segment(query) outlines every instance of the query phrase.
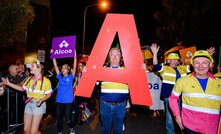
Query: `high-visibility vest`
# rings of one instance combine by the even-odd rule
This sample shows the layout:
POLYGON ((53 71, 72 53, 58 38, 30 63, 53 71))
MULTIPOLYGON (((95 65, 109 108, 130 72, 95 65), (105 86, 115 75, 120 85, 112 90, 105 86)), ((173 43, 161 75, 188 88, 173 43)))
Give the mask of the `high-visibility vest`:
POLYGON ((204 91, 196 78, 191 74, 189 74, 189 75, 178 80, 174 88, 173 93, 174 95, 178 95, 182 93, 182 107, 193 111, 196 111, 209 114, 218 114, 220 113, 221 95, 221 79, 217 79, 217 78, 214 79, 209 77, 208 80, 205 92, 204 91))
MULTIPOLYGON (((101 92, 104 93, 129 93, 128 85, 126 84, 114 82, 102 82, 101 87, 101 92)), ((116 69, 124 69, 124 67, 119 67, 116 69)))
POLYGON ((30 76, 25 82, 22 87, 26 92, 27 93, 27 97, 29 98, 33 98, 38 100, 44 98, 46 94, 51 94, 53 92, 51 87, 51 83, 49 79, 45 77, 42 77, 42 79, 38 79, 36 82, 36 86, 35 86, 33 90, 33 88, 34 78, 33 78, 30 76))
MULTIPOLYGON (((163 81, 161 82, 174 85, 176 80, 176 72, 172 67, 165 65, 163 65, 161 69, 162 70, 157 71, 159 72, 163 79, 163 81)), ((177 66, 177 68, 181 76, 181 77, 186 76, 188 72, 190 72, 189 66, 187 65, 181 65, 177 66)))

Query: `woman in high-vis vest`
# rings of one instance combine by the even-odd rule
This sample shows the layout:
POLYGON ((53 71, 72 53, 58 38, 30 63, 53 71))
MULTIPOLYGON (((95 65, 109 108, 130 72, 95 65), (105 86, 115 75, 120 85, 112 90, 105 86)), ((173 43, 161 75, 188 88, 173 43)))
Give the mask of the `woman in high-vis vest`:
POLYGON ((26 79, 23 85, 21 87, 20 85, 11 83, 8 78, 2 78, 4 84, 16 90, 26 92, 28 98, 26 101, 25 109, 24 114, 24 134, 39 134, 41 133, 39 130, 40 123, 43 116, 46 112, 46 101, 51 95, 53 91, 52 92, 51 84, 50 80, 42 75, 42 71, 43 67, 40 63, 39 61, 32 63, 30 68, 30 72, 32 75, 26 79))

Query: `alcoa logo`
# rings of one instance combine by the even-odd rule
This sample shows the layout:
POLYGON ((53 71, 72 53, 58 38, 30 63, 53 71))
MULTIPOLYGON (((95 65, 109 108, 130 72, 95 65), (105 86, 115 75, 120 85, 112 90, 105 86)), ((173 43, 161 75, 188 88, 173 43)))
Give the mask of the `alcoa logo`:
POLYGON ((60 48, 65 47, 67 48, 69 45, 64 39, 60 44, 59 46, 60 48))
POLYGON ((60 49, 55 50, 55 51, 54 55, 59 54, 67 54, 72 53, 72 50, 70 49, 64 49, 66 48, 69 46, 68 41, 67 43, 64 39, 59 45, 60 49), (63 49, 61 49, 62 47, 63 49))

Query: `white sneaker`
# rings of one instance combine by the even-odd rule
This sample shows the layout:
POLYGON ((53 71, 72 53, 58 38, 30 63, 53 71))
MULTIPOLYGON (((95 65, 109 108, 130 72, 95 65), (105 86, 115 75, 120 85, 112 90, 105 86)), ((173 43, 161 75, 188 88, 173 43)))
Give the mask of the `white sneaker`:
POLYGON ((75 134, 75 130, 72 128, 70 128, 70 134, 75 134))
POLYGON ((123 132, 125 129, 125 125, 123 123, 123 132))

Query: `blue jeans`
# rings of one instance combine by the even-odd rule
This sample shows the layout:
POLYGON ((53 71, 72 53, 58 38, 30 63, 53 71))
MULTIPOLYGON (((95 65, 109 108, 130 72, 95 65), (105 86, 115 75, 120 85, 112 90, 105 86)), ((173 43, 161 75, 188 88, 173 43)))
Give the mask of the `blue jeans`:
POLYGON ((58 132, 62 132, 63 128, 63 112, 65 115, 66 121, 69 127, 69 128, 73 128, 74 126, 72 118, 72 113, 73 107, 72 109, 73 104, 71 103, 60 103, 56 102, 56 108, 57 124, 58 132))
POLYGON ((123 134, 123 125, 124 119, 126 112, 126 105, 127 101, 126 100, 120 103, 113 105, 114 104, 110 104, 102 100, 100 100, 100 109, 101 125, 102 129, 101 130, 101 134, 109 134, 111 133, 112 123, 113 121, 113 130, 114 134, 123 134))
MULTIPOLYGON (((180 129, 178 125, 177 125, 175 120, 174 120, 172 111, 169 106, 169 103, 168 98, 165 97, 164 100, 165 107, 166 119, 166 134, 175 134, 175 129, 177 132, 177 128, 179 132, 182 133, 183 133, 180 129)), ((180 99, 178 103, 180 110, 181 108, 181 103, 182 105, 181 96, 180 99)))
POLYGON ((166 119, 166 134, 175 134, 174 127, 174 121, 172 117, 172 112, 169 106, 168 98, 164 98, 165 107, 166 119))

